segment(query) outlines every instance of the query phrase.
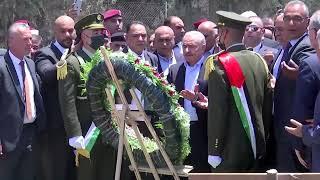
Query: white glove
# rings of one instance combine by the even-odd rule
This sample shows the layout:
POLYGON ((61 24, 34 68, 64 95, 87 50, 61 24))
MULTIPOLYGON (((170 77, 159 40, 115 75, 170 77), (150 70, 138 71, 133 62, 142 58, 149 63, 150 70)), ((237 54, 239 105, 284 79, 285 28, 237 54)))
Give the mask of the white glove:
POLYGON ((213 156, 209 155, 208 158, 208 163, 214 168, 215 168, 222 162, 222 158, 219 156, 213 156))
POLYGON ((75 137, 69 138, 69 145, 75 148, 76 149, 85 149, 85 144, 84 137, 82 136, 77 136, 75 137))

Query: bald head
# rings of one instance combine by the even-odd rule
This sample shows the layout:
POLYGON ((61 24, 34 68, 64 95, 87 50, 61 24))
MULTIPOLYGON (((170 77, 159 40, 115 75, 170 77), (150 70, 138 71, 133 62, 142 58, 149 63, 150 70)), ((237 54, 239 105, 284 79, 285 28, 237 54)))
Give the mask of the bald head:
POLYGON ((28 55, 30 53, 32 44, 32 37, 31 33, 30 28, 28 25, 19 23, 15 23, 11 25, 8 32, 9 32, 8 37, 9 35, 8 42, 8 46, 10 51, 18 58, 22 60, 24 56, 28 55))
POLYGON ((64 15, 57 18, 54 23, 54 30, 55 38, 58 42, 59 44, 65 48, 70 48, 74 38, 75 40, 75 32, 74 27, 75 23, 73 19, 71 17, 64 15))
POLYGON ((256 16, 248 18, 253 22, 249 25, 248 25, 245 32, 243 41, 246 46, 247 47, 251 47, 253 48, 259 45, 261 42, 263 38, 265 30, 264 29, 263 23, 260 17, 256 16))
POLYGON ((174 32, 173 31, 170 27, 166 26, 161 26, 159 27, 155 30, 155 34, 156 36, 160 34, 166 33, 167 34, 173 35, 174 37, 174 32))
POLYGON ((202 33, 204 35, 206 42, 206 47, 205 51, 208 51, 215 47, 216 47, 216 41, 218 34, 218 32, 216 24, 210 21, 206 21, 206 22, 201 23, 198 28, 198 31, 202 33))
POLYGON ((197 63, 200 59, 205 51, 206 45, 206 43, 205 38, 203 34, 197 31, 188 31, 184 36, 182 40, 183 46, 183 54, 186 60, 189 65, 193 65, 197 63))
POLYGON ((167 57, 171 57, 172 55, 172 50, 174 46, 175 43, 174 38, 175 38, 173 30, 170 27, 166 26, 159 26, 155 31, 155 35, 154 46, 157 52, 162 56, 167 57))

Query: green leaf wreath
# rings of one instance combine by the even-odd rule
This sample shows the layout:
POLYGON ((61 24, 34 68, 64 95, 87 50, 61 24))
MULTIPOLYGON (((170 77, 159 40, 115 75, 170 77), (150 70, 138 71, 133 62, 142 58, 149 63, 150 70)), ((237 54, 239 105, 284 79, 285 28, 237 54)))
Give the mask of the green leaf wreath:
MULTIPOLYGON (((109 58, 114 60, 121 59, 125 59, 134 66, 136 70, 144 74, 151 79, 153 83, 163 91, 168 97, 171 111, 175 117, 175 119, 177 122, 177 127, 180 131, 182 138, 181 146, 182 150, 179 159, 181 163, 187 157, 190 152, 189 138, 190 130, 190 118, 188 114, 184 110, 184 108, 179 105, 178 100, 180 96, 176 91, 174 85, 168 83, 165 77, 158 73, 156 69, 136 58, 133 54, 129 53, 125 54, 121 52, 112 53, 111 51, 107 50, 107 54, 109 58)), ((89 74, 92 68, 96 66, 99 62, 104 61, 99 50, 92 57, 91 61, 85 63, 81 65, 83 70, 81 73, 81 79, 87 82, 89 74)), ((142 149, 133 131, 130 127, 126 127, 126 132, 128 136, 128 140, 130 145, 133 150, 138 149, 142 149)), ((144 136, 144 143, 148 152, 152 152, 158 149, 157 145, 155 141, 144 136)), ((110 80, 106 82, 106 83, 113 93, 114 95, 115 88, 114 83, 110 80)), ((107 111, 111 111, 110 105, 105 97, 105 108, 107 111)), ((160 123, 156 124, 157 128, 162 128, 162 124, 160 123)))

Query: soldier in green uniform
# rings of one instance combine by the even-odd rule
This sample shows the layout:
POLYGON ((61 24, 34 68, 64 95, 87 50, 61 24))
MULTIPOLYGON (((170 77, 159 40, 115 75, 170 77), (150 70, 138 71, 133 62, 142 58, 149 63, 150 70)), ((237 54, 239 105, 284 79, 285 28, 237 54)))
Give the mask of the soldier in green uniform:
POLYGON ((257 54, 246 49, 242 41, 246 26, 251 23, 250 20, 235 13, 223 11, 217 11, 219 19, 218 27, 219 33, 219 41, 220 47, 224 50, 215 55, 209 56, 206 65, 206 71, 205 75, 208 80, 208 162, 212 167, 212 172, 248 172, 258 170, 259 163, 265 155, 266 149, 266 137, 268 134, 269 121, 271 117, 272 105, 271 97, 272 92, 268 85, 270 76, 267 66, 262 58, 257 54))
MULTIPOLYGON (((91 14, 78 21, 75 25, 77 36, 77 40, 80 45, 78 50, 66 57, 67 65, 67 72, 66 77, 59 81, 59 99, 66 132, 69 139, 69 145, 77 149, 85 149, 85 143, 84 138, 88 130, 92 124, 92 118, 88 100, 86 94, 82 92, 85 88, 85 82, 80 77, 80 72, 83 71, 82 64, 91 60, 91 58, 98 48, 104 44, 103 27, 103 16, 100 14, 91 14)), ((116 154, 114 148, 108 145, 102 143, 102 139, 99 135, 90 153, 90 159, 80 155, 78 159, 78 180, 99 180, 112 179, 114 178, 116 154)))

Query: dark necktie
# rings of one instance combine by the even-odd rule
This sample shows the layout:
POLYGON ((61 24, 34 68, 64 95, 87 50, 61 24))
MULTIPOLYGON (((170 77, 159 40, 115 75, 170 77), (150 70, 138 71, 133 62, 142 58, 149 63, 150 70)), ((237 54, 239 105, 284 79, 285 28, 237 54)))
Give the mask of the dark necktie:
POLYGON ((290 57, 289 55, 291 55, 289 53, 290 49, 292 46, 290 42, 289 42, 284 50, 283 56, 282 57, 281 62, 284 62, 282 61, 288 62, 290 57))
POLYGON ((290 42, 289 41, 285 49, 284 50, 283 55, 280 62, 278 70, 278 74, 277 76, 279 77, 281 70, 281 64, 283 61, 288 62, 290 57, 289 50, 290 52, 290 49, 292 46, 290 42))
POLYGON ((26 78, 25 68, 24 64, 25 62, 23 59, 19 64, 21 67, 23 82, 24 86, 23 87, 23 92, 25 103, 26 114, 27 116, 28 121, 31 121, 32 119, 31 101, 30 99, 31 99, 29 91, 29 85, 28 78, 26 78))

